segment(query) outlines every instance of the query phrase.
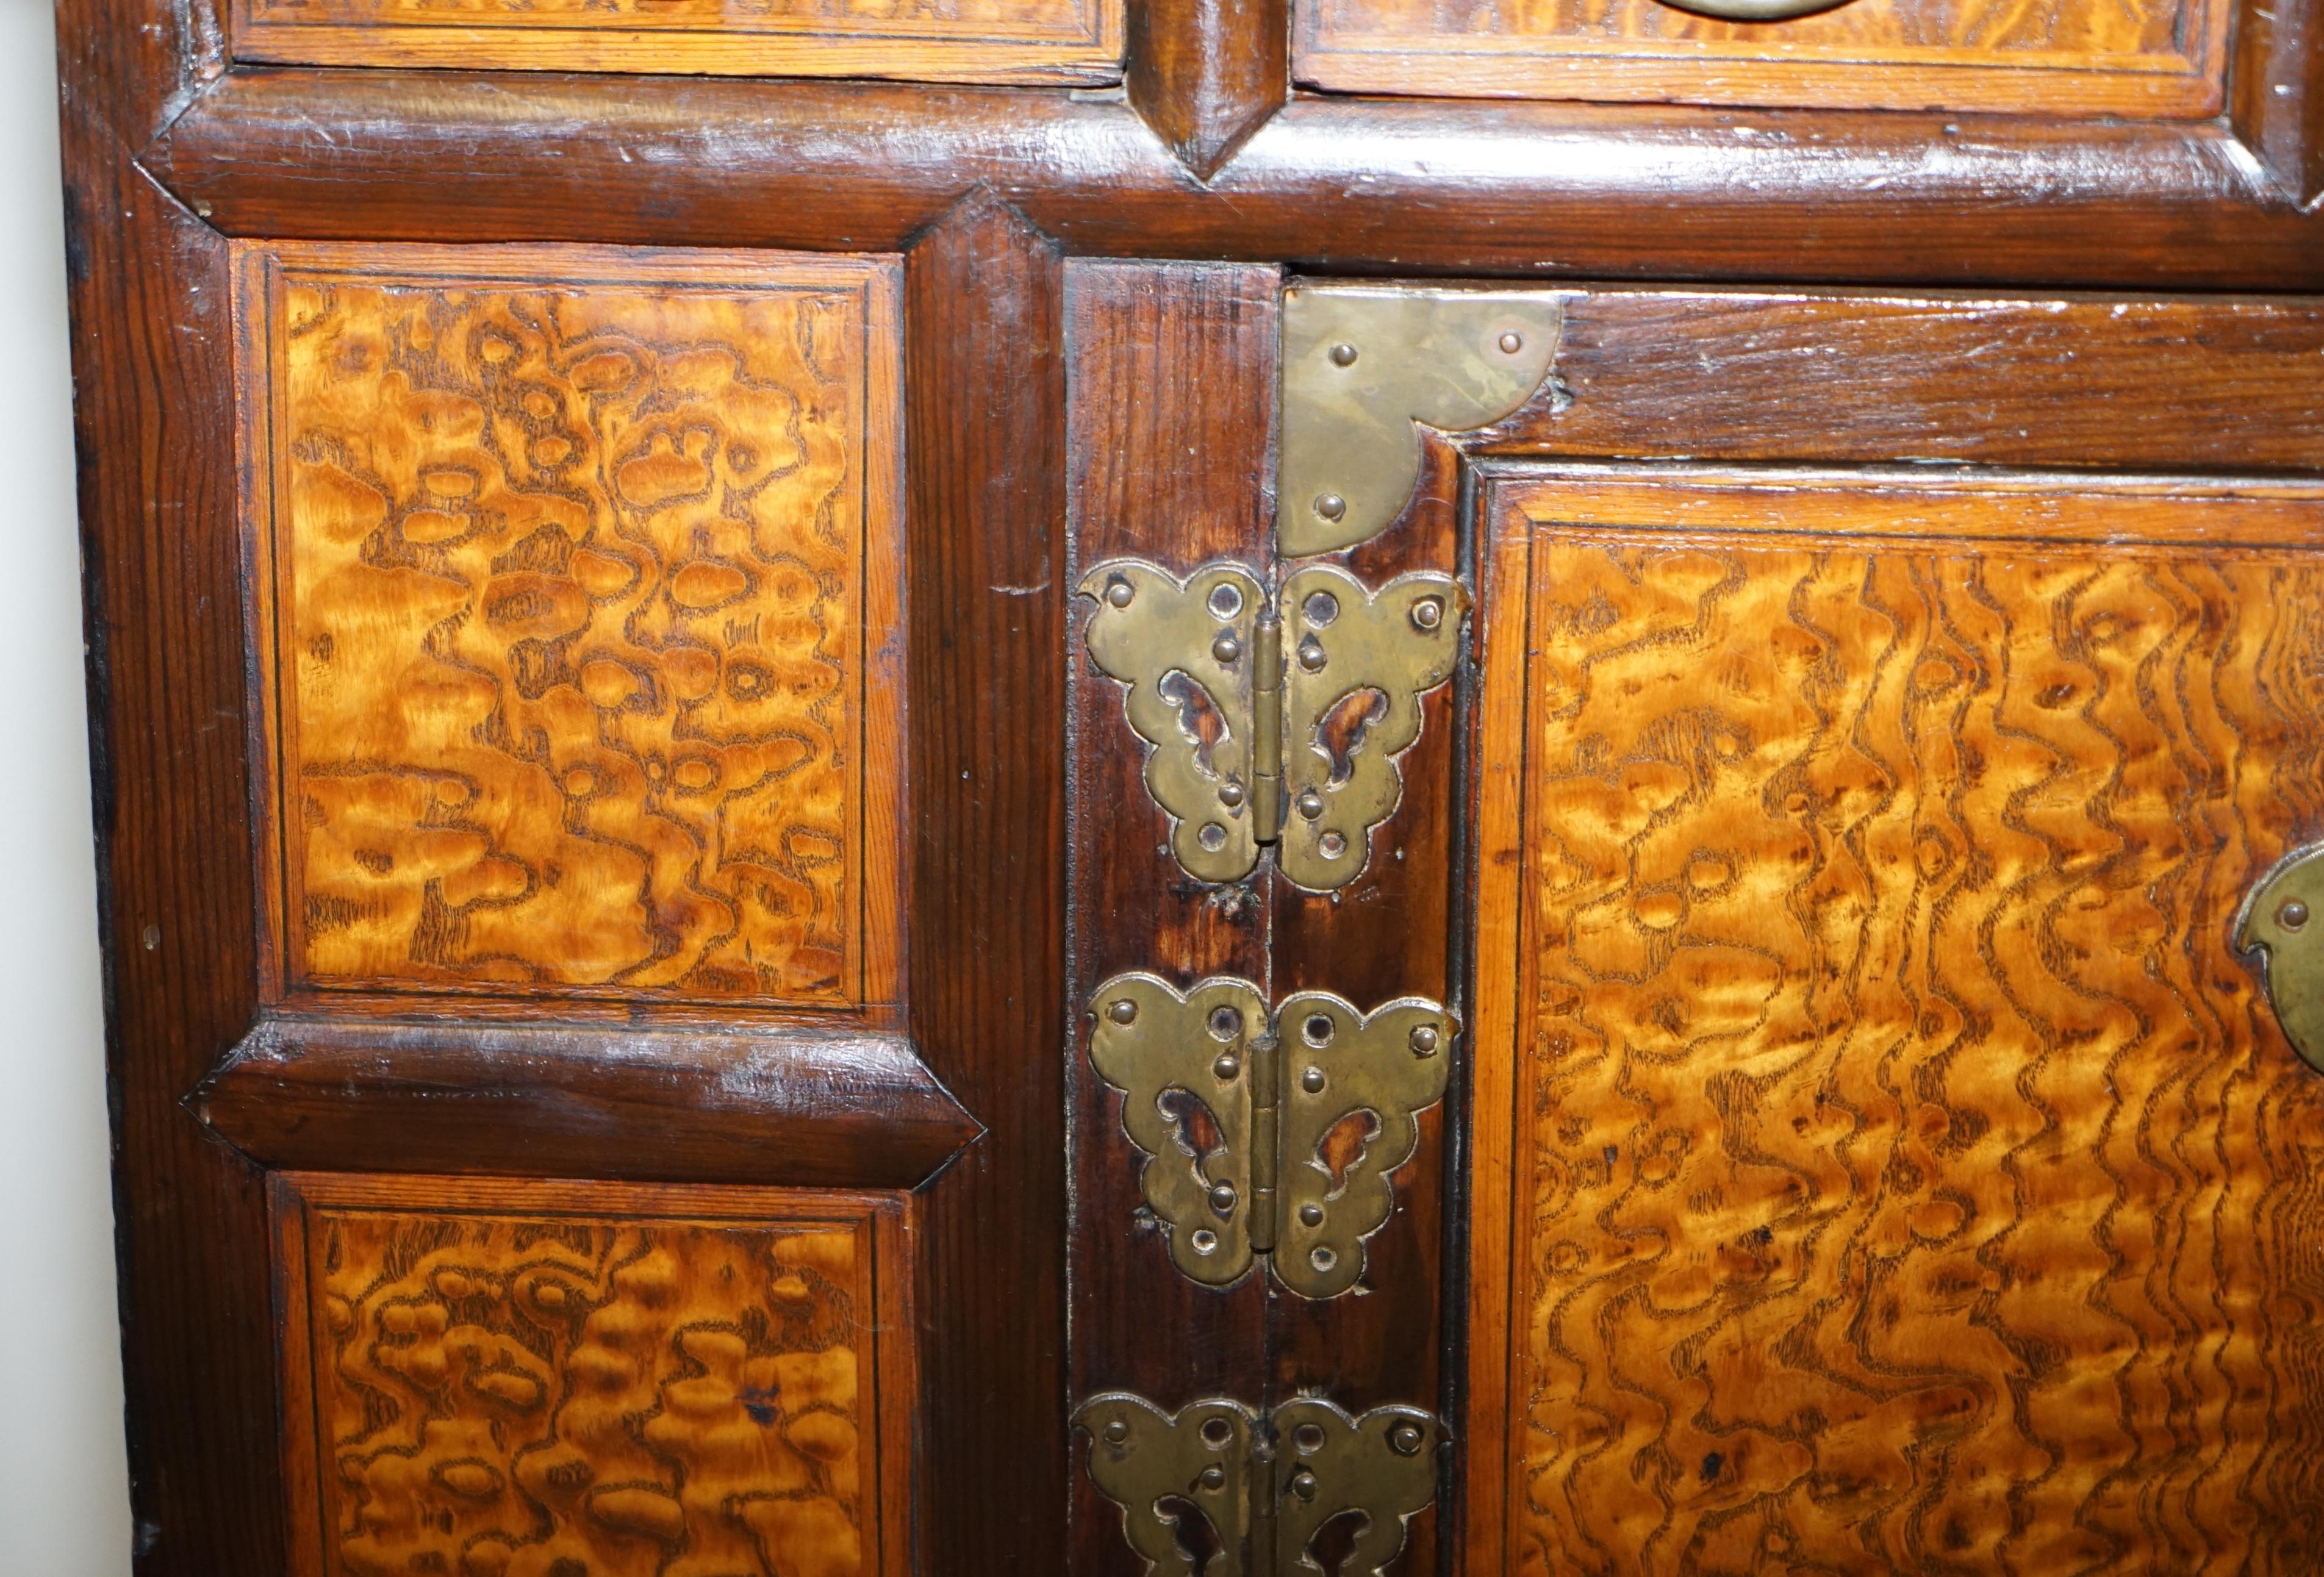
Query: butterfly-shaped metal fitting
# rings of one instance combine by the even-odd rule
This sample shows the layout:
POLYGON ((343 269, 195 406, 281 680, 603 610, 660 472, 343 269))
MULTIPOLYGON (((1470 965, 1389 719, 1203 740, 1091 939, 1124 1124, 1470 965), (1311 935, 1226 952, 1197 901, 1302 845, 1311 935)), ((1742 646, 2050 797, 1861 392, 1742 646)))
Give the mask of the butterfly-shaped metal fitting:
POLYGON ((1353 881, 1369 862, 1372 832, 1393 814, 1402 794, 1399 759, 1421 736, 1424 696, 1448 680, 1457 661, 1465 591, 1449 575, 1407 574, 1374 591, 1336 565, 1310 565, 1293 571, 1273 591, 1240 565, 1209 564, 1182 580, 1146 560, 1112 559, 1085 574, 1078 591, 1096 603, 1084 639, 1100 669, 1125 685, 1125 717, 1148 749, 1143 775, 1149 794, 1172 819, 1171 850, 1183 869, 1205 882, 1238 882, 1255 868, 1261 846, 1276 845, 1277 866, 1299 887, 1332 891, 1353 881))
POLYGON ((1122 1510, 1125 1536, 1153 1573, 1165 1577, 1269 1577, 1323 1571, 1309 1549, 1323 1526, 1352 1512, 1362 1518, 1350 1552, 1338 1565, 1342 1577, 1377 1577, 1404 1547, 1408 1519, 1434 1500, 1442 1425, 1420 1408, 1388 1405, 1354 1417, 1326 1399, 1300 1397, 1264 1413, 1227 1398, 1199 1400, 1173 1414, 1133 1393, 1111 1392, 1093 1397, 1075 1412, 1074 1423, 1091 1436, 1086 1465, 1093 1484, 1122 1510), (1182 1538, 1190 1513, 1209 1523, 1209 1541, 1182 1538), (1197 1541, 1215 1547, 1201 1564, 1190 1549, 1197 1541))
POLYGON ((1390 1175, 1412 1157, 1419 1142, 1418 1115, 1443 1097, 1457 1022, 1442 1005, 1419 998, 1398 999, 1365 1014, 1334 993, 1310 991, 1287 997, 1271 1014, 1257 985, 1233 977, 1207 978, 1183 993, 1152 973, 1130 973, 1109 980, 1093 997, 1092 1063, 1108 1084, 1124 1093, 1123 1130, 1141 1154, 1140 1194, 1167 1232, 1174 1263, 1193 1280, 1217 1286, 1235 1282, 1264 1254, 1282 1284, 1312 1299, 1336 1296, 1361 1281, 1367 1238, 1388 1222, 1394 1208, 1390 1175), (1189 1102, 1207 1113, 1210 1148, 1196 1148, 1189 1102))

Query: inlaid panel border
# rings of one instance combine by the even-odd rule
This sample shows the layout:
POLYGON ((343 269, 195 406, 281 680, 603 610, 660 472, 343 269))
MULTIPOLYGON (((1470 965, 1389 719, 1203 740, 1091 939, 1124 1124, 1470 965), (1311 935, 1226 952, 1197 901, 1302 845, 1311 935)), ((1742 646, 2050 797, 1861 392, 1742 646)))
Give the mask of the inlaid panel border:
POLYGON ((863 1566, 864 1577, 902 1577, 915 1569, 912 1483, 918 1377, 911 1293, 916 1223, 909 1195, 887 1193, 541 1180, 424 1179, 386 1175, 283 1171, 269 1175, 266 1188, 273 1250, 284 1488, 288 1497, 288 1570, 295 1577, 325 1577, 342 1569, 328 1554, 329 1521, 320 1478, 327 1443, 319 1409, 311 1208, 382 1214, 524 1216, 622 1224, 670 1222, 795 1230, 822 1227, 851 1231, 858 1245, 853 1298, 871 1315, 860 1327, 871 1351, 858 1368, 866 1392, 861 1451, 868 1469, 859 1490, 859 1504, 874 1510, 865 1527, 876 1536, 863 1566))
POLYGON ((262 862, 261 993, 277 1006, 407 1010, 416 1003, 457 1001, 484 1017, 553 1000, 561 1013, 652 1016, 708 1007, 725 1016, 824 1019, 838 1012, 884 1026, 897 1023, 904 971, 900 927, 908 899, 902 581, 900 266, 894 257, 576 245, 466 246, 241 241, 233 244, 236 336, 236 450, 242 503, 247 627, 253 632, 253 810, 262 862), (739 294, 851 293, 858 306, 863 354, 850 440, 862 534, 855 550, 858 626, 847 660, 853 687, 851 950, 842 1003, 831 1009, 591 985, 521 990, 298 978, 290 924, 298 856, 288 845, 280 772, 291 750, 288 673, 281 668, 284 521, 275 498, 278 459, 271 374, 276 308, 287 281, 308 279, 536 290, 565 286, 739 294))
POLYGON ((1537 977, 1526 759, 1532 746, 1533 546, 1542 532, 1583 531, 1618 543, 1757 545, 1868 539, 1905 548, 2004 549, 2014 543, 2136 554, 2161 549, 2276 553, 2324 549, 2324 484, 1973 469, 1930 474, 1894 466, 1809 467, 1640 463, 1488 460, 1476 464, 1472 550, 1479 604, 1471 626, 1476 686, 1468 742, 1477 828, 1470 870, 1474 947, 1468 1077, 1471 1178, 1466 1217, 1466 1340, 1461 1394, 1461 1570, 1475 1577, 1510 1570, 1516 1511, 1510 1493, 1522 1461, 1517 1387, 1522 1345, 1512 1337, 1518 1306, 1519 1106, 1537 977), (1995 530, 1995 504, 2070 499, 2023 534, 1995 530), (2209 528, 2219 510, 2233 509, 2239 528, 2230 534, 2209 528), (1911 510, 1878 512, 1883 498, 1911 510), (2188 506, 2208 506, 2200 524, 2188 506))

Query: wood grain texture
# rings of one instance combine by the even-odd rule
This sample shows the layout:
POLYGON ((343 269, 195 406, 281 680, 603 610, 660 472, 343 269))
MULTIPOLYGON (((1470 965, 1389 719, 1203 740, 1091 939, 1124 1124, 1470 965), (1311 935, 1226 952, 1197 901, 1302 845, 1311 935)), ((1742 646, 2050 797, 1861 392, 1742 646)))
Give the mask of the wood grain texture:
POLYGON ((1493 661, 1523 661, 1522 816, 1508 814, 1511 774, 1488 770, 1484 825, 1521 863, 1516 945, 1480 968, 1515 972, 1514 1024, 1480 1024, 1478 1088, 1516 1113, 1505 1154, 1478 1154, 1479 1177, 1510 1177, 1512 1235, 1478 1234, 1478 1279, 1511 1297, 1505 1337, 1479 1342, 1477 1387, 1508 1386, 1504 1438, 1471 1435, 1472 1469, 1506 1476, 1508 1549, 1497 1569, 1534 1572, 2308 1572, 2315 1563, 2324 1401, 2311 1379, 2324 1279, 2309 1248, 2324 1092, 2280 1038, 2227 938, 2243 891, 2288 848, 2321 832, 2324 492, 2048 484, 1794 479, 1784 502, 1729 508, 1640 476, 1569 476, 1497 480, 1484 505, 1494 532, 1532 540, 1525 638, 1495 641, 1493 661))
POLYGON ((894 1485, 908 1478, 908 1437, 892 1431, 890 1388, 908 1374, 908 1336, 886 1315, 905 1274, 901 1211, 894 1198, 576 1185, 420 1185, 388 1177, 284 1173, 273 1184, 285 1308, 286 1442, 294 1485, 292 1569, 323 1577, 391 1577, 422 1572, 472 1577, 575 1570, 616 1577, 659 1577, 687 1571, 836 1577, 903 1572, 894 1485))
POLYGON ((375 66, 779 76, 845 76, 989 83, 1102 82, 1119 78, 1122 52, 1122 0, 230 0, 232 52, 240 60, 375 66))
POLYGON ((1769 23, 1726 22, 1651 0, 1301 0, 1294 67, 1301 81, 1334 90, 1821 107, 1947 108, 2076 115, 2209 115, 2220 107, 2230 0, 2070 0, 2035 8, 1976 0, 1853 0, 1812 15, 1769 23))
MULTIPOLYGON (((1187 879, 1168 851, 1168 824, 1141 780, 1143 749, 1122 716, 1122 686, 1094 668, 1082 636, 1093 604, 1076 605, 1063 657, 1071 675, 1071 1384, 1075 1403, 1108 1390, 1133 1390, 1171 1411, 1209 1396, 1266 1403, 1266 1327, 1275 1299, 1261 1269, 1222 1289, 1181 1277, 1139 1189, 1139 1156, 1123 1130, 1120 1094, 1105 1087, 1089 1060, 1089 998, 1101 982, 1125 970, 1150 971, 1183 988, 1209 974, 1237 974, 1269 989, 1268 899, 1261 881, 1217 889, 1187 879)), ((1074 260, 1065 272, 1072 562, 1062 584, 1075 586, 1089 565, 1114 556, 1143 556, 1181 575, 1216 558, 1250 558, 1268 530, 1280 276, 1272 267, 1192 266, 1074 260)), ((1096 1577, 1139 1577, 1142 1566, 1123 1536, 1120 1513, 1080 1471, 1076 1443, 1069 1570, 1096 1577)))
POLYGON ((1264 121, 1281 108, 1289 93, 1287 0, 1190 0, 1183 5, 1148 0, 1130 11, 1130 48, 1125 83, 1129 102, 1197 178, 1211 177, 1264 121))
POLYGON ((921 1057, 987 1130, 923 1191, 917 1279, 922 1389, 916 1517, 918 1570, 944 1577, 998 1577, 1064 1570, 1068 1479, 1065 1297, 1065 446, 1061 257, 1019 215, 988 193, 974 193, 920 237, 906 258, 908 516, 915 872, 908 1024, 921 1057))
POLYGON ((422 1023, 269 1015, 189 1096, 188 1103, 214 1131, 256 1161, 274 1168, 850 1187, 913 1188, 927 1181, 982 1130, 899 1036, 840 1032, 741 1032, 736 1025, 621 1027, 466 1022, 431 1016, 422 1023))
POLYGON ((253 518, 272 726, 270 804, 279 841, 281 967, 286 986, 570 994, 846 1007, 895 1000, 898 865, 896 267, 878 261, 505 250, 478 254, 270 245, 245 249, 241 273, 253 518))
POLYGON ((2324 211, 2303 211, 2227 125, 1835 111, 1792 112, 1296 97, 1208 180, 1199 182, 1130 106, 1087 96, 808 83, 670 82, 646 95, 618 82, 441 72, 419 80, 357 71, 231 73, 203 93, 140 157, 180 198, 231 234, 499 240, 570 239, 860 249, 902 245, 980 182, 1013 202, 1042 231, 1082 255, 1296 263, 1318 269, 1568 277, 2196 289, 2324 290, 2324 211), (316 124, 360 125, 364 134, 319 142, 316 124))

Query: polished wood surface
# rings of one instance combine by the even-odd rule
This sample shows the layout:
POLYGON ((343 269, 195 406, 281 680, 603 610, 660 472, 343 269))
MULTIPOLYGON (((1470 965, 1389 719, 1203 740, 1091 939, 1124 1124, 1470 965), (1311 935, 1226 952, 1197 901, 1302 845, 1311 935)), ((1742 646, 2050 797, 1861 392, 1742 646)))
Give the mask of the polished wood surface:
POLYGON ((1300 0, 1295 69, 1301 81, 1337 91, 1828 107, 1946 108, 2073 115, 2208 115, 2220 107, 2230 0, 2071 0, 2036 8, 1978 0, 1851 0, 1813 14, 1761 23, 1729 22, 1653 0, 1300 0))
POLYGON ((424 0, 231 0, 231 48, 236 60, 369 66, 888 78, 926 81, 1010 82, 1118 80, 1122 51, 1122 0, 851 0, 842 6, 813 0, 465 0, 448 6, 424 0))
MULTIPOLYGON (((175 194, 228 233, 478 240, 566 239, 866 250, 904 245, 978 184, 1005 196, 1036 229, 1078 254, 1290 263, 1322 271, 1599 278, 2324 290, 2324 210, 2303 210, 2298 161, 2320 145, 2288 122, 2273 142, 2246 145, 2259 122, 2070 121, 2049 118, 1295 97, 1207 179, 1197 179, 1131 104, 1095 95, 835 84, 686 81, 300 70, 228 73, 200 91, 140 157, 175 194), (345 120, 366 134, 322 142, 312 127, 345 120)), ((2304 0, 2276 0, 2287 25, 2304 0)))
POLYGON ((897 267, 872 260, 623 254, 567 248, 468 252, 269 245, 246 249, 241 269, 244 402, 266 695, 285 986, 576 994, 845 1007, 895 1000, 899 806, 897 267))
POLYGON ((579 1569, 610 1577, 652 1577, 682 1569, 806 1577, 856 1577, 904 1572, 900 1485, 909 1475, 909 1432, 892 1390, 908 1387, 911 1355, 903 1302, 906 1223, 898 1198, 560 1185, 416 1184, 395 1177, 289 1173, 273 1180, 281 1278, 293 1570, 326 1577, 392 1577, 416 1571, 476 1577, 579 1569))
POLYGON ((2282 1040, 2227 937, 2244 893, 2284 852, 2324 831, 2316 623, 2324 490, 2310 485, 1571 467, 1496 476, 1480 503, 1491 530, 1484 790, 1480 977, 1515 981, 1483 996, 1476 1053, 1479 1154, 1473 1271, 1480 1295, 1473 1360, 1471 1571, 2300 1572, 2310 1570, 2321 1412, 2304 1375, 2324 1282, 2303 1247, 2324 1091, 2282 1040))

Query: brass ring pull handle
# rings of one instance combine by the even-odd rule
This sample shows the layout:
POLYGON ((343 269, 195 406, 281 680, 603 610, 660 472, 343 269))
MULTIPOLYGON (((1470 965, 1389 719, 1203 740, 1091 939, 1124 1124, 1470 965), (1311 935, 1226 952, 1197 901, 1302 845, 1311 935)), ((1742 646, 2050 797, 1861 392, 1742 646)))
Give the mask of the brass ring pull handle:
POLYGON ((1764 23, 1787 20, 1836 8, 1848 0, 1662 0, 1665 5, 1710 18, 1732 22, 1764 23))
POLYGON ((2236 926, 2236 945, 2239 952, 2261 954, 2263 981, 2271 1008, 2292 1047, 2311 1065, 2324 1072, 2324 844, 2305 848, 2286 858, 2259 883, 2246 899, 2236 926))

